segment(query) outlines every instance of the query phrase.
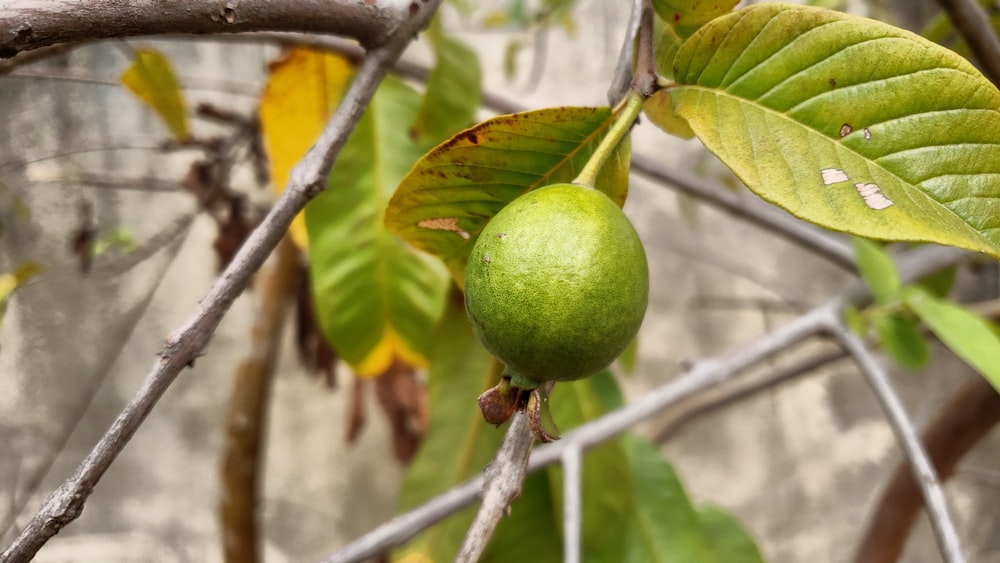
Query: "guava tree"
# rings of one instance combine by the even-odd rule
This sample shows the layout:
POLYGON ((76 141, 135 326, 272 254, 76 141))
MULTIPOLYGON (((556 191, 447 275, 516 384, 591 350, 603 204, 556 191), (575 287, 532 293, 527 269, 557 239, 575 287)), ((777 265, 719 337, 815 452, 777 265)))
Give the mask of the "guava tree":
MULTIPOLYGON (((288 31, 333 33, 353 37, 364 47, 296 35, 271 36, 288 47, 271 69, 255 121, 277 199, 252 231, 209 168, 193 168, 188 180, 208 213, 220 205, 233 213, 218 213, 224 270, 187 322, 170 336, 141 389, 88 457, 0 557, 0 561, 26 561, 79 512, 91 490, 177 375, 203 353, 222 316, 275 247, 291 272, 297 255, 308 256, 311 306, 324 339, 355 374, 391 385, 417 385, 416 370, 426 368, 429 418, 400 399, 393 413, 398 453, 410 463, 400 504, 406 514, 330 557, 330 561, 356 561, 394 548, 400 561, 580 561, 762 561, 762 556, 743 526, 720 509, 694 504, 655 444, 629 431, 636 423, 816 335, 831 337, 857 361, 887 413, 912 470, 898 479, 922 494, 945 561, 964 560, 938 478, 975 440, 943 462, 929 444, 925 449, 871 350, 874 344, 906 367, 926 363, 928 330, 991 383, 975 396, 990 405, 1000 384, 1000 332, 988 320, 946 299, 950 282, 937 274, 971 254, 991 260, 1000 257, 1000 142, 1000 91, 959 53, 894 26, 823 8, 765 3, 736 9, 736 2, 637 1, 604 107, 494 108, 500 115, 475 123, 483 99, 476 56, 434 17, 438 1, 421 2, 344 2, 328 8, 294 3, 283 13, 266 2, 193 3, 181 9, 144 6, 73 12, 60 2, 0 2, 0 53, 17 62, 53 45, 140 34, 288 31), (623 258, 633 237, 618 237, 592 254, 576 250, 628 225, 618 209, 627 198, 630 170, 656 166, 631 154, 630 131, 642 116, 669 134, 696 138, 760 198, 809 223, 855 236, 853 255, 789 228, 783 236, 857 269, 868 286, 853 289, 733 352, 697 362, 683 375, 628 405, 607 365, 631 340, 645 307, 645 262, 623 258), (436 61, 430 72, 393 64, 423 29, 436 61), (532 218, 526 240, 513 235, 529 219, 511 214, 565 188, 573 195, 532 218), (882 243, 893 241, 945 245, 914 248, 896 264, 882 243), (596 271, 600 275, 533 301, 562 278, 596 271), (611 290, 634 283, 638 289, 612 299, 611 290), (552 240, 541 252, 523 253, 524 247, 552 240), (569 208, 567 223, 556 221, 557 207, 569 208), (478 512, 461 510, 482 496, 478 512)), ((193 143, 187 108, 168 57, 140 49, 121 82, 150 106, 178 143, 193 143)), ((993 80, 998 42, 978 4, 945 2, 968 48, 993 80)), ((240 530, 242 542, 226 547, 229 560, 255 560, 254 480, 230 480, 249 502, 221 508, 227 530, 240 530)), ((567 16, 573 3, 554 1, 534 11, 515 1, 503 17, 509 22, 551 23, 567 16)), ((0 305, 37 270, 25 263, 0 279, 0 305)), ((683 174, 665 178, 721 205, 734 205, 723 195, 711 196, 683 174)), ((280 295, 292 294, 293 275, 268 280, 280 295)), ((952 31, 943 17, 928 32, 944 38, 952 31)), ((752 220, 775 225, 774 214, 743 211, 752 220)), ((95 238, 83 236, 81 257, 95 253, 95 238)), ((260 434, 246 437, 252 464, 260 434)), ((243 125, 246 120, 214 113, 212 117, 243 125)), ((978 424, 976 437, 985 434, 994 421, 978 424)), ((857 560, 874 560, 863 543, 857 560)))

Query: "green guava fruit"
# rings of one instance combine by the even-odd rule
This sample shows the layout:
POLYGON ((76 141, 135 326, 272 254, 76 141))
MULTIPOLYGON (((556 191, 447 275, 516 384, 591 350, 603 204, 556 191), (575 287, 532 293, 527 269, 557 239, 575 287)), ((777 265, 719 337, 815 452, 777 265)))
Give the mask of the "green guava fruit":
POLYGON ((556 184, 532 191, 511 202, 488 222, 470 253, 465 276, 465 305, 475 332, 486 348, 505 364, 513 386, 530 390, 547 381, 569 381, 592 375, 609 365, 626 348, 641 326, 648 300, 648 268, 644 250, 636 231, 621 209, 602 192, 582 185, 556 184))

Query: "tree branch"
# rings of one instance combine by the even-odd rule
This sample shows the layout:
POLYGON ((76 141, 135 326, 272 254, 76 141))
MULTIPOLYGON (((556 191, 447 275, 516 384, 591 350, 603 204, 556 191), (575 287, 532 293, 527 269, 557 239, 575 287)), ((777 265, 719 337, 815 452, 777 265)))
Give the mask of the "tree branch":
MULTIPOLYGON (((268 214, 253 232, 186 322, 169 336, 158 361, 154 363, 143 385, 118 416, 105 434, 68 480, 55 491, 14 542, 0 556, 0 563, 25 563, 58 531, 80 515, 87 497, 181 370, 202 354, 222 318, 285 233, 292 220, 308 201, 324 189, 326 175, 389 67, 409 44, 415 34, 428 23, 441 0, 430 0, 417 6, 415 13, 393 32, 393 37, 384 45, 369 53, 340 105, 317 141, 291 173, 288 185, 268 214)), ((23 3, 30 6, 44 2, 23 3)))
POLYGON ((837 310, 827 320, 827 329, 854 358, 871 386, 885 413, 910 467, 910 471, 923 497, 941 554, 945 563, 965 563, 956 529, 950 515, 940 480, 911 422, 901 401, 889 381, 885 371, 861 339, 844 325, 837 310))
POLYGON ((512 417, 503 442, 484 472, 484 482, 482 494, 483 502, 472 524, 467 532, 462 546, 456 559, 456 563, 474 563, 479 560, 495 528, 502 517, 510 512, 511 505, 520 494, 534 437, 529 425, 525 411, 519 409, 512 417))
MULTIPOLYGON (((829 320, 848 302, 860 304, 871 300, 870 290, 863 284, 859 283, 815 309, 779 328, 727 354, 697 362, 688 372, 651 391, 632 403, 568 432, 558 441, 543 445, 533 450, 528 465, 528 473, 559 462, 565 450, 572 447, 586 450, 623 432, 642 421, 676 404, 685 398, 730 379, 744 370, 765 360, 814 335, 828 331, 829 320)), ((418 507, 383 524, 326 559, 323 563, 356 563, 404 543, 422 531, 453 513, 473 503, 480 493, 484 478, 480 475, 461 484, 418 507)), ((901 256, 899 263, 900 279, 904 282, 912 281, 959 261, 967 254, 955 248, 925 246, 901 256)))
POLYGON ((945 10, 956 29, 966 41, 984 73, 994 84, 1000 84, 1000 40, 993 31, 988 16, 982 7, 974 0, 938 0, 938 4, 945 10))
POLYGON ((158 0, 139 0, 128 2, 113 0, 0 0, 0 58, 10 58, 20 52, 61 43, 76 43, 112 38, 175 33, 192 34, 213 34, 268 30, 328 33, 352 37, 370 49, 385 44, 410 17, 420 12, 423 2, 398 0, 290 0, 279 2, 271 0, 186 0, 182 2, 165 2, 158 0))
MULTIPOLYGON (((941 479, 945 480, 954 475, 958 463, 966 453, 1000 422, 1000 395, 984 378, 977 376, 972 381, 958 389, 929 422, 923 434, 923 444, 941 479)), ((893 563, 900 557, 910 530, 924 504, 912 471, 906 462, 901 462, 893 472, 872 512, 853 559, 854 563, 893 563)))

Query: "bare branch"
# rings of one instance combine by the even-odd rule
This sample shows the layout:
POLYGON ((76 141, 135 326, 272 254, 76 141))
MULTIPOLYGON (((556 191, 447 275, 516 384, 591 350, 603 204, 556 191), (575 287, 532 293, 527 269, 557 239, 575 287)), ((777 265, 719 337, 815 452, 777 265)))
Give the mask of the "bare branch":
MULTIPOLYGON (((727 354, 697 362, 688 372, 653 390, 632 403, 568 432, 558 441, 540 446, 533 451, 528 464, 528 473, 560 461, 566 448, 577 447, 585 450, 619 434, 687 397, 728 380, 744 370, 769 358, 812 336, 827 331, 830 318, 848 302, 863 303, 871 299, 869 288, 859 283, 824 304, 781 327, 727 354)), ((428 527, 472 503, 480 492, 482 475, 463 483, 407 513, 399 516, 366 534, 327 559, 323 563, 355 563, 404 543, 428 527)), ((901 256, 899 263, 900 279, 906 283, 959 261, 967 253, 953 248, 926 246, 901 256)))
POLYGON ((562 451, 561 462, 563 470, 563 501, 564 505, 563 528, 564 563, 579 563, 581 559, 582 499, 582 448, 574 443, 562 451))
POLYGON ((976 0, 938 0, 938 4, 946 11, 954 26, 966 41, 984 73, 994 84, 1000 84, 1000 40, 993 31, 988 15, 976 0))
POLYGON ((222 318, 284 235, 292 220, 308 201, 324 189, 324 180, 338 154, 388 68, 409 44, 415 34, 428 23, 441 0, 430 0, 418 5, 413 16, 398 28, 389 42, 369 53, 339 107, 314 145, 291 173, 288 185, 269 213, 253 232, 186 322, 169 336, 160 357, 147 375, 145 383, 117 417, 110 428, 69 479, 54 492, 14 542, 0 556, 0 563, 26 562, 59 530, 80 515, 87 497, 181 370, 202 353, 222 318))
POLYGON ((632 68, 635 51, 636 37, 642 15, 644 0, 632 0, 632 6, 629 21, 626 30, 619 56, 616 62, 613 77, 607 93, 609 106, 614 107, 623 100, 632 82, 632 68))
POLYGON ((456 563, 474 563, 479 560, 495 528, 502 517, 510 512, 512 504, 520 494, 530 452, 535 439, 530 427, 525 411, 519 409, 511 419, 503 442, 484 472, 483 501, 474 521, 467 532, 462 546, 456 559, 456 563))
MULTIPOLYGON (((957 465, 964 455, 1000 422, 1000 395, 983 377, 975 376, 972 381, 958 389, 941 408, 928 424, 923 434, 923 444, 941 479, 946 480, 955 474, 957 465)), ((854 556, 854 563, 892 563, 898 560, 910 530, 924 504, 922 496, 908 464, 904 460, 895 470, 881 494, 854 556)))
POLYGON ((400 0, 363 1, 359 0, 300 0, 277 2, 270 0, 186 0, 182 2, 165 2, 157 0, 141 0, 126 2, 115 0, 0 0, 0 58, 10 58, 20 52, 61 43, 77 43, 102 39, 174 33, 193 34, 213 34, 268 30, 327 33, 352 37, 370 49, 384 44, 414 15, 418 14, 423 3, 400 0))
POLYGON ((826 322, 828 330, 855 359, 859 368, 865 376, 882 406, 910 467, 914 479, 923 496, 942 557, 946 563, 965 563, 956 529, 950 515, 940 480, 911 422, 901 401, 892 386, 884 370, 859 336, 850 331, 842 321, 838 313, 834 310, 826 322))

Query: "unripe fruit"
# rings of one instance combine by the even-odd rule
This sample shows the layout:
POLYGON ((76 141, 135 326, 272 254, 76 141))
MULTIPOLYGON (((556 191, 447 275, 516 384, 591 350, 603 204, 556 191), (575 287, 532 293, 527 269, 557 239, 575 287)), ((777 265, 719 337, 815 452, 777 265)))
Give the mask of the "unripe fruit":
POLYGON ((635 230, 620 208, 601 191, 574 184, 557 184, 532 191, 507 205, 484 228, 470 255, 465 278, 466 308, 476 333, 485 347, 505 364, 513 386, 529 390, 546 381, 570 381, 591 375, 609 365, 633 339, 642 322, 648 299, 648 269, 644 250, 635 230))

